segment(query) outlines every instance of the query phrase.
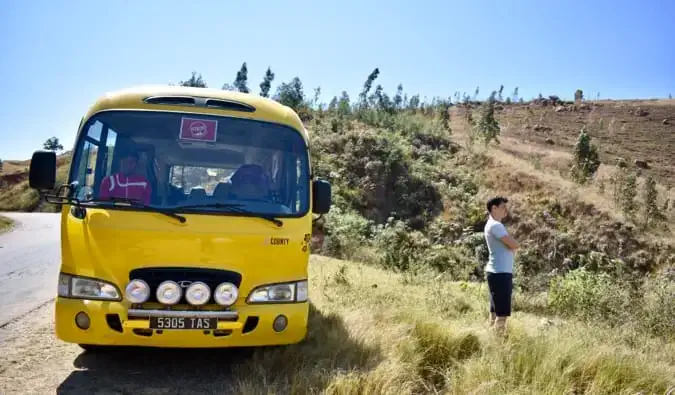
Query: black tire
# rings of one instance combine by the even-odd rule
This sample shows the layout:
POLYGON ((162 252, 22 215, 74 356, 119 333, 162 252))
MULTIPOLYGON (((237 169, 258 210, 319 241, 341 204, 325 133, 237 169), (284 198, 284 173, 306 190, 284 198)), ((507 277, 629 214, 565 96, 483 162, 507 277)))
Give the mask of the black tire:
POLYGON ((96 345, 84 344, 79 344, 79 345, 84 351, 89 352, 98 352, 102 351, 106 349, 105 346, 96 345))

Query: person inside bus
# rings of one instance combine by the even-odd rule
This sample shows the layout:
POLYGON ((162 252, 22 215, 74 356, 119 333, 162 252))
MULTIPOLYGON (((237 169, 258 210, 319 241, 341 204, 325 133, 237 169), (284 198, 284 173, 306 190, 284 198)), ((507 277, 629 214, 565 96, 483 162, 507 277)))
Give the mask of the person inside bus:
POLYGON ((131 151, 120 159, 120 171, 104 178, 101 183, 99 194, 99 198, 103 200, 113 197, 122 198, 127 198, 139 201, 145 204, 149 204, 152 192, 150 184, 144 176, 136 173, 139 157, 136 151, 131 151))
POLYGON ((292 211, 287 206, 277 204, 271 199, 270 190, 270 179, 262 167, 256 164, 244 164, 237 169, 230 177, 231 184, 229 194, 231 199, 237 199, 245 201, 254 201, 262 205, 261 210, 265 207, 271 204, 274 212, 280 210, 285 213, 289 213, 292 211))
POLYGON ((244 200, 264 200, 269 194, 269 180, 262 167, 256 164, 243 164, 235 171, 230 178, 231 185, 230 192, 236 198, 244 200))

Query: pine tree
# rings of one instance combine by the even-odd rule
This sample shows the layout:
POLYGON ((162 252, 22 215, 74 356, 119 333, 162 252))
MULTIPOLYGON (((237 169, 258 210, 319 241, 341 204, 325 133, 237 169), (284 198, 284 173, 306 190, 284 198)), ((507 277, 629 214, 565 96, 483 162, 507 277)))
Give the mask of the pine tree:
POLYGON ((363 89, 359 96, 360 100, 359 104, 361 108, 367 108, 368 104, 368 93, 369 93, 373 83, 376 80, 380 73, 379 68, 375 68, 369 75, 365 83, 364 84, 363 89))
POLYGON ((271 88, 271 84, 274 79, 275 75, 271 70, 271 69, 268 65, 268 68, 264 76, 263 80, 260 84, 260 96, 265 97, 269 97, 269 93, 271 88))
POLYGON ((233 85, 239 91, 245 93, 249 93, 249 89, 247 86, 247 65, 245 61, 242 65, 240 70, 238 71, 233 85))

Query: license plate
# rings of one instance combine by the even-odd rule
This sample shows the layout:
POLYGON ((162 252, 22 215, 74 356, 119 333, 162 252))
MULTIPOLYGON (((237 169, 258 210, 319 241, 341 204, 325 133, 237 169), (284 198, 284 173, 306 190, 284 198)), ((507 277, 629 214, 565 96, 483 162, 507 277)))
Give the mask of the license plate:
POLYGON ((165 329, 172 330, 170 329, 185 330, 196 330, 217 329, 217 318, 201 318, 179 317, 151 317, 149 325, 151 329, 165 329))

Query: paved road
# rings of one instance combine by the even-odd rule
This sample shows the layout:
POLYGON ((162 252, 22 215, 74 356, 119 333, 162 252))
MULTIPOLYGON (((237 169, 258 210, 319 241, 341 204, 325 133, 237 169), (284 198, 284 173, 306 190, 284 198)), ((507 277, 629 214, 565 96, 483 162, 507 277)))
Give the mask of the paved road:
POLYGON ((15 221, 14 229, 8 233, 0 234, 0 299, 1 303, 0 312, 0 328, 4 327, 7 323, 29 313, 54 298, 56 294, 57 277, 60 263, 60 245, 59 218, 58 214, 44 213, 0 213, 15 221))

